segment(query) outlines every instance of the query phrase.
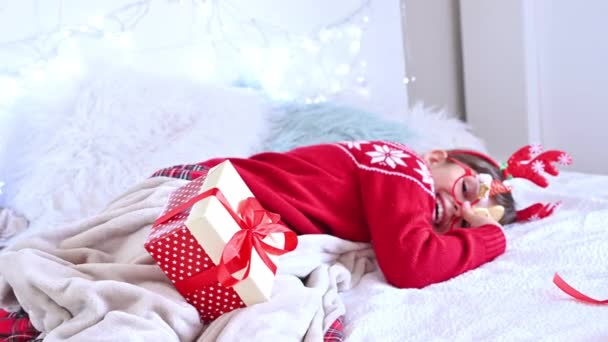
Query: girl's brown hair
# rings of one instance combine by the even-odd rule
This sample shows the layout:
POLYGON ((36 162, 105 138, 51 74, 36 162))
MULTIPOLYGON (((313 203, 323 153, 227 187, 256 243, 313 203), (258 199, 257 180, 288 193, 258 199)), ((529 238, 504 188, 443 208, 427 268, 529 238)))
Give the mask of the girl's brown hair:
MULTIPOLYGON (((448 151, 449 156, 467 165, 478 173, 485 173, 490 175, 494 178, 502 181, 505 180, 501 170, 484 159, 478 156, 457 151, 448 151)), ((499 223, 503 225, 509 224, 516 221, 516 212, 514 199, 511 193, 502 193, 492 197, 497 204, 503 206, 505 210, 505 212, 499 223)))

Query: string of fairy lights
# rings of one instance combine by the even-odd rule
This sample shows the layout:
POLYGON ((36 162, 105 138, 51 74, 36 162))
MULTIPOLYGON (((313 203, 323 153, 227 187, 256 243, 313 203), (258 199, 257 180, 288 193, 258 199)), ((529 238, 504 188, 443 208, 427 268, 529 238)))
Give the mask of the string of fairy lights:
MULTIPOLYGON (((66 20, 66 14, 77 3, 66 0, 57 0, 55 12, 45 11, 44 16, 53 18, 54 25, 14 40, 0 40, 0 89, 4 103, 24 92, 22 85, 26 82, 44 82, 51 76, 69 78, 83 71, 90 51, 109 54, 115 59, 132 63, 144 62, 148 56, 180 49, 180 59, 172 62, 174 68, 200 81, 212 83, 231 84, 263 90, 273 99, 309 103, 326 102, 334 96, 345 93, 369 98, 371 90, 367 69, 368 65, 361 53, 364 35, 373 17, 373 0, 362 0, 354 8, 344 9, 345 15, 308 32, 296 32, 251 15, 244 8, 242 0, 144 0, 130 1, 112 9, 99 10, 96 14, 86 10, 81 18, 66 20), (183 23, 189 27, 179 36, 159 42, 156 38, 164 32, 156 28, 156 37, 149 30, 158 21, 159 12, 183 23)), ((10 16, 12 3, 0 3, 0 18, 10 16)), ((34 11, 39 16, 42 11, 40 1, 32 1, 34 11)), ((404 78, 403 84, 411 82, 414 78, 404 78)))

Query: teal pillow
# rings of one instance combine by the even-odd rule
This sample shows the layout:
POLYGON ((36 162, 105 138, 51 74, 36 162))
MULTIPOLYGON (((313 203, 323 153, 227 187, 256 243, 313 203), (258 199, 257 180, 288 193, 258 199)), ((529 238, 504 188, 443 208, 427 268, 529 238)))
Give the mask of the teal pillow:
POLYGON ((342 141, 365 140, 387 140, 407 144, 413 142, 415 134, 402 123, 391 120, 374 113, 335 104, 316 104, 314 105, 290 105, 279 108, 277 112, 270 120, 270 133, 263 142, 263 146, 266 151, 285 151, 302 146, 342 141))

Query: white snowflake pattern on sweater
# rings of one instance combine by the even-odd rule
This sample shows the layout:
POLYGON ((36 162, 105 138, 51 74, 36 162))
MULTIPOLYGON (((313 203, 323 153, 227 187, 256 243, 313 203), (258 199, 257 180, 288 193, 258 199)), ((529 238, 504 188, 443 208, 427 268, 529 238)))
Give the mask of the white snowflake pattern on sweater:
POLYGON ((361 150, 361 145, 369 143, 368 141, 361 140, 359 141, 348 141, 344 142, 348 147, 350 149, 354 148, 358 150, 361 150))
POLYGON ((430 171, 423 159, 413 151, 405 146, 401 144, 384 141, 361 141, 357 142, 344 142, 335 144, 348 155, 354 161, 358 168, 368 171, 375 172, 390 176, 396 176, 404 178, 414 182, 420 186, 425 192, 434 198, 434 182, 430 171))
POLYGON ((403 160, 405 158, 410 158, 411 156, 398 149, 393 149, 389 147, 385 144, 373 144, 374 151, 366 152, 367 155, 371 157, 370 164, 380 163, 381 165, 385 164, 389 166, 393 169, 395 169, 397 165, 407 166, 403 160))

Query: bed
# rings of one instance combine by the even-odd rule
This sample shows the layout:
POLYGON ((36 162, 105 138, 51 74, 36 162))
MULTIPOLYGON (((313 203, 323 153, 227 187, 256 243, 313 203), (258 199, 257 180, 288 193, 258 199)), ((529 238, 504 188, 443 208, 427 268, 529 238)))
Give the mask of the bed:
MULTIPOLYGON (((0 77, 0 85, 7 96, 0 98, 0 180, 5 181, 0 205, 18 215, 0 233, 0 305, 7 309, 24 308, 48 340, 215 341, 256 340, 321 341, 337 318, 341 318, 343 333, 347 341, 400 341, 557 340, 596 341, 608 339, 608 313, 605 306, 582 302, 565 293, 552 282, 556 273, 576 289, 595 299, 608 298, 606 262, 608 258, 608 176, 577 173, 565 168, 559 177, 550 179, 550 188, 541 190, 524 183, 517 184, 515 195, 520 207, 537 202, 563 202, 555 214, 547 219, 507 226, 508 252, 486 265, 445 282, 420 289, 396 289, 388 285, 376 267, 370 246, 321 235, 301 237, 299 249, 281 259, 272 301, 234 312, 203 328, 196 313, 172 287, 142 246, 152 221, 157 217, 170 191, 185 183, 181 180, 148 178, 154 171, 171 165, 195 162, 218 156, 246 156, 263 150, 284 150, 309 143, 378 138, 402 141, 421 153, 431 148, 465 147, 485 151, 484 143, 469 130, 468 126, 441 110, 418 105, 402 106, 403 69, 391 66, 381 79, 380 97, 348 105, 314 97, 295 107, 269 99, 269 92, 251 88, 244 82, 232 86, 204 83, 193 79, 183 64, 155 74, 137 68, 93 59, 81 68, 52 68, 45 82, 37 82, 35 69, 30 83, 18 86, 0 77)), ((397 11, 364 0, 362 8, 398 21, 397 11)), ((149 2, 137 1, 123 13, 136 22, 149 2)), ((166 5, 166 11, 158 10, 149 15, 176 15, 174 4, 166 5)), ((383 28, 371 32, 378 37, 395 26, 387 20, 383 28)), ((154 57, 162 60, 173 56, 168 48, 154 57)), ((402 56, 395 54, 389 62, 401 64, 402 56)), ((366 50, 381 50, 387 46, 376 46, 366 50)))
MULTIPOLYGON (((192 85, 178 79, 162 79, 142 74, 132 74, 129 81, 123 80, 124 70, 106 66, 103 71, 83 80, 82 86, 50 99, 37 93, 10 107, 25 120, 15 125, 23 129, 14 139, 29 137, 30 145, 14 145, 4 154, 13 158, 12 168, 3 167, 6 183, 4 205, 23 213, 31 220, 29 228, 9 241, 12 246, 0 257, 4 279, 0 291, 4 303, 23 304, 40 327, 54 327, 48 340, 100 336, 133 340, 235 340, 246 333, 254 339, 319 340, 332 319, 342 317, 346 340, 603 340, 608 338, 608 314, 604 306, 582 303, 562 291, 552 281, 556 272, 575 288, 595 299, 607 298, 605 261, 608 257, 608 239, 604 229, 608 218, 608 177, 567 171, 550 180, 550 188, 541 190, 526 183, 516 184, 515 198, 521 206, 535 202, 563 202, 557 213, 547 219, 508 226, 508 251, 494 261, 451 280, 421 289, 396 289, 386 284, 376 267, 369 246, 323 236, 302 237, 299 249, 281 261, 279 275, 281 285, 268 305, 253 306, 218 320, 201 331, 194 311, 167 285, 156 293, 149 288, 137 297, 149 304, 154 293, 169 298, 166 307, 144 307, 148 315, 133 314, 133 307, 117 307, 107 312, 99 309, 116 301, 75 303, 67 299, 66 289, 80 286, 87 298, 104 298, 105 282, 79 283, 84 278, 95 280, 99 274, 78 265, 79 274, 63 274, 61 268, 51 272, 59 278, 40 279, 38 274, 53 267, 46 263, 58 256, 71 265, 65 249, 91 248, 95 253, 78 256, 84 264, 102 263, 114 268, 128 261, 155 267, 140 245, 143 229, 100 228, 92 223, 147 190, 158 194, 144 217, 153 221, 165 198, 161 195, 178 185, 166 180, 158 184, 146 178, 156 169, 173 164, 201 160, 218 155, 244 155, 266 149, 285 149, 315 140, 337 140, 336 131, 342 130, 343 138, 355 138, 375 133, 383 137, 405 140, 420 151, 432 146, 484 148, 482 142, 469 132, 464 124, 441 113, 420 106, 412 108, 399 122, 388 122, 360 132, 354 129, 370 118, 346 107, 279 107, 261 94, 239 88, 192 85), (70 309, 50 307, 22 296, 34 290, 44 292, 70 309), (106 259, 99 254, 104 248, 131 249, 139 252, 125 259, 106 259), (306 121, 316 115, 341 124, 323 129, 306 121), (11 255, 10 249, 21 244, 39 257, 11 255), (137 110, 147 113, 143 121, 133 122, 134 118, 123 114, 137 110), (28 277, 18 277, 20 266, 29 268, 28 277), (306 287, 299 279, 307 275, 309 280, 306 287), (98 241, 122 241, 110 245, 98 241)), ((120 297, 121 290, 116 290, 116 273, 111 273, 113 295, 120 297)), ((162 273, 152 272, 154 280, 163 283, 162 273)))

